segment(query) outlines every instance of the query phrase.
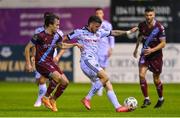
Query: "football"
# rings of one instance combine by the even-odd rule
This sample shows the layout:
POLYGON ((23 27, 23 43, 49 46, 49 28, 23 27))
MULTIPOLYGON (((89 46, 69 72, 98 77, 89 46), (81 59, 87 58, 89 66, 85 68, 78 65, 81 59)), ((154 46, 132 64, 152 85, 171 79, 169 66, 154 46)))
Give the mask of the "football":
POLYGON ((136 109, 138 105, 138 101, 133 97, 129 97, 125 99, 124 102, 124 106, 126 106, 131 110, 135 110, 136 109))

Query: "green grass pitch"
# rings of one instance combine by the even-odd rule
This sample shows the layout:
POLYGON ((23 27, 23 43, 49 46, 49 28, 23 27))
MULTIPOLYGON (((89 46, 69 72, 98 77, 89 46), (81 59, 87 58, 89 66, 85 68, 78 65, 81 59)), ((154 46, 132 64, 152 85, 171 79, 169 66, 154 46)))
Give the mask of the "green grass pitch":
POLYGON ((158 98, 156 92, 154 85, 149 85, 149 95, 151 99, 152 104, 147 108, 141 110, 140 105, 142 104, 143 98, 138 84, 114 84, 114 89, 117 95, 120 102, 123 103, 124 99, 129 96, 135 97, 138 101, 138 107, 135 111, 126 113, 116 113, 115 110, 109 101, 107 97, 104 92, 103 96, 99 97, 100 96, 94 96, 91 103, 92 110, 88 111, 82 105, 80 101, 87 93, 90 88, 90 84, 78 84, 70 83, 64 94, 58 99, 57 103, 59 111, 57 112, 52 112, 43 106, 39 108, 34 108, 33 105, 36 99, 38 87, 33 83, 18 83, 0 82, 0 117, 180 117, 180 84, 164 84, 164 92, 165 102, 162 108, 158 109, 154 109, 153 107, 156 103, 158 98))

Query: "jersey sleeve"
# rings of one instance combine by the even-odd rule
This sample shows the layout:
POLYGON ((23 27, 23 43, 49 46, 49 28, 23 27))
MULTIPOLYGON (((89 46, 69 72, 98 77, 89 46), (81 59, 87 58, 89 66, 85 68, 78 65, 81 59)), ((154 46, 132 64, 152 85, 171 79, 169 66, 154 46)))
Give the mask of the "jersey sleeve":
POLYGON ((111 30, 107 30, 101 29, 99 30, 100 36, 101 38, 106 37, 111 35, 111 30))
POLYGON ((68 39, 71 40, 77 38, 77 40, 80 36, 82 32, 80 31, 82 30, 77 29, 67 35, 68 39))
POLYGON ((61 30, 57 30, 57 33, 58 37, 56 38, 58 38, 56 42, 57 43, 62 41, 62 36, 63 38, 64 34, 61 30))
POLYGON ((159 38, 161 40, 166 40, 165 28, 161 25, 160 27, 159 38))
POLYGON ((43 28, 45 27, 38 27, 40 28, 36 28, 34 32, 34 34, 31 40, 31 41, 33 44, 37 44, 39 41, 40 43, 38 34, 46 29, 43 28))
MULTIPOLYGON (((115 44, 115 40, 114 36, 108 36, 109 42, 110 47, 113 48, 114 48, 115 44)), ((112 26, 113 25, 109 24, 109 29, 112 30, 112 26)))

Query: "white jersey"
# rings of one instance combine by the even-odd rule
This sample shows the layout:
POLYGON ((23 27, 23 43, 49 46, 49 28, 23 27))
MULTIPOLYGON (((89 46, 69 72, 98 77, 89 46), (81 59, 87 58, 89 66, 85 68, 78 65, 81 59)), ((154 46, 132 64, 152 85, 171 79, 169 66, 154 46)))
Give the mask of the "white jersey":
POLYGON ((77 42, 81 44, 85 47, 83 48, 85 49, 81 50, 81 59, 93 59, 97 60, 99 58, 97 57, 98 51, 98 42, 101 38, 109 36, 111 32, 110 31, 110 30, 99 29, 96 33, 93 33, 88 30, 87 27, 85 27, 81 29, 77 29, 72 32, 73 33, 68 34, 68 37, 70 40, 75 38, 79 41, 77 42))
MULTIPOLYGON (((99 48, 98 54, 99 56, 104 55, 108 55, 108 52, 109 48, 114 48, 115 40, 113 36, 107 36, 109 37, 104 37, 99 40, 99 46, 98 44, 99 48)), ((112 26, 108 21, 104 20, 102 23, 100 28, 104 29, 105 30, 112 30, 112 26)))

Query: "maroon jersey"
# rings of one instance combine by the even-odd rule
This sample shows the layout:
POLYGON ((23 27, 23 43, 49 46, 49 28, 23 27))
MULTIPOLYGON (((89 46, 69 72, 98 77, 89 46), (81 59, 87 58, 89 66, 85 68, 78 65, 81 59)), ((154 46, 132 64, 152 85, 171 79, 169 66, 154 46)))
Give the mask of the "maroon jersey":
POLYGON ((62 36, 58 32, 52 35, 47 34, 44 30, 41 30, 41 31, 35 34, 31 40, 33 44, 34 42, 36 49, 36 55, 35 57, 36 63, 46 62, 50 62, 53 61, 54 48, 56 47, 56 43, 60 42, 62 40, 62 36))
MULTIPOLYGON (((140 34, 141 35, 143 36, 142 44, 143 42, 143 48, 144 46, 146 41, 151 34, 154 29, 157 28, 158 28, 159 32, 153 37, 152 42, 151 40, 148 44, 148 47, 154 48, 155 47, 160 43, 160 40, 164 39, 162 40, 166 39, 165 32, 164 28, 158 21, 154 20, 154 26, 151 28, 149 28, 146 22, 146 21, 139 23, 139 27, 138 25, 140 34)), ((146 58, 151 59, 155 58, 153 57, 161 56, 162 58, 162 50, 159 50, 155 52, 150 54, 151 55, 146 56, 146 58)))

